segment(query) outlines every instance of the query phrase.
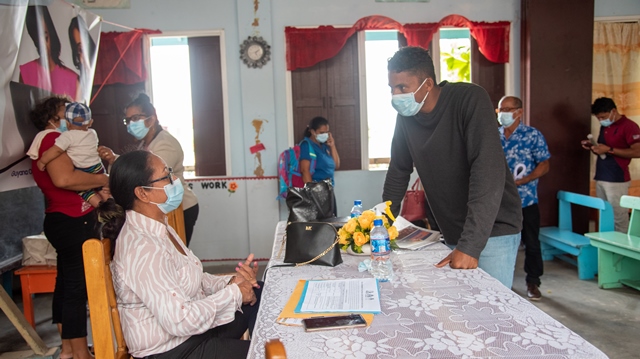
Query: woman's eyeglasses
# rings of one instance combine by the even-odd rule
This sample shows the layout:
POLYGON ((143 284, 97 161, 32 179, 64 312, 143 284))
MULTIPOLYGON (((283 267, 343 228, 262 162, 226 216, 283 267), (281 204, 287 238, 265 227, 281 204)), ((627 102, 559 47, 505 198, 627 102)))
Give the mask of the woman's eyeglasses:
POLYGON ((164 180, 169 179, 171 186, 173 183, 173 172, 172 168, 168 168, 168 175, 165 176, 151 181, 147 183, 150 185, 154 183, 159 182, 164 180))
POLYGON ((124 125, 128 125, 131 122, 135 122, 141 120, 145 120, 150 116, 146 116, 145 114, 136 114, 129 117, 125 117, 123 120, 124 125))

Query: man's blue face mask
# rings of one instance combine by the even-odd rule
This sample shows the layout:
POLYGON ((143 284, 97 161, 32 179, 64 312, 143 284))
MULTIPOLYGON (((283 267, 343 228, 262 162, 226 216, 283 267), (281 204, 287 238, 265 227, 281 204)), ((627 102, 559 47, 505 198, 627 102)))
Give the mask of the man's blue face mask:
POLYGON ((415 99, 415 93, 426 83, 426 77, 425 79, 415 92, 392 95, 392 105, 397 112, 401 115, 407 117, 416 115, 419 112, 427 98, 429 93, 428 91, 422 101, 423 102, 418 103, 415 99))

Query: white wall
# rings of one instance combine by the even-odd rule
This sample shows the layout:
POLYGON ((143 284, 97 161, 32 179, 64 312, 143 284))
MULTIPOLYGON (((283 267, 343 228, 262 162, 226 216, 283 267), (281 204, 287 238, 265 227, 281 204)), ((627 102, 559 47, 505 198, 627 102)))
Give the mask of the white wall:
MULTIPOLYGON (((381 15, 390 17, 401 23, 436 22, 448 14, 460 14, 474 21, 512 21, 510 64, 507 69, 508 89, 518 96, 520 92, 520 0, 493 0, 471 1, 433 0, 426 3, 377 3, 372 0, 261 0, 257 14, 261 24, 255 30, 272 45, 272 61, 260 70, 249 70, 242 64, 238 54, 240 42, 253 33, 251 23, 254 17, 252 0, 192 0, 179 2, 172 0, 133 0, 130 9, 112 10, 93 10, 106 20, 126 26, 155 29, 165 32, 204 30, 224 30, 228 86, 228 105, 230 120, 231 154, 232 177, 253 176, 255 158, 248 152, 256 132, 249 122, 257 117, 268 121, 261 139, 267 148, 262 157, 266 176, 276 176, 276 155, 289 146, 289 124, 287 116, 285 49, 284 27, 290 26, 351 25, 364 16, 381 15)), ((336 190, 339 214, 345 215, 349 210, 353 199, 364 199, 365 207, 380 202, 385 172, 345 171, 336 173, 336 190)), ((596 0, 596 16, 607 16, 640 12, 640 0, 596 0)), ((202 211, 197 226, 201 226, 212 213, 202 211)), ((124 31, 105 24, 102 31, 124 31)), ((280 206, 280 218, 286 218, 286 210, 280 206)))
POLYGON ((595 4, 594 9, 595 13, 595 17, 625 16, 640 15, 640 0, 595 0, 595 4))

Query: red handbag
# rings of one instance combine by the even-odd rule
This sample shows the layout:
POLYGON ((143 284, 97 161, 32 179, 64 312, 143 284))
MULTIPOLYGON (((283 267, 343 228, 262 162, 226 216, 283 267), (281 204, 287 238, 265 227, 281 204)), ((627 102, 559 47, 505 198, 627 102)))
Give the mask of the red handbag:
POLYGON ((416 221, 422 220, 426 218, 426 211, 425 202, 426 200, 425 193, 420 184, 420 178, 418 178, 412 186, 410 190, 407 191, 403 200, 400 215, 407 220, 411 222, 416 221))

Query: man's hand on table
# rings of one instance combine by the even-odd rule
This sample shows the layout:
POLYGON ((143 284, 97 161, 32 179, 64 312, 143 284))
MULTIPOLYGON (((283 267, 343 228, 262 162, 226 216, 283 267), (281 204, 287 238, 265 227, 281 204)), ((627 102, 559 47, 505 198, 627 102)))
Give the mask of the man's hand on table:
POLYGON ((448 264, 454 269, 474 269, 478 267, 478 259, 475 258, 455 249, 451 253, 437 264, 434 266, 441 268, 448 264))

